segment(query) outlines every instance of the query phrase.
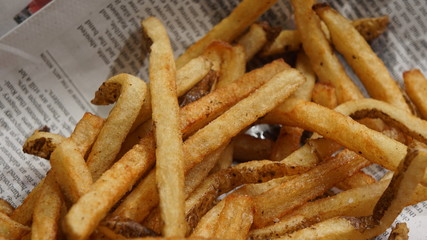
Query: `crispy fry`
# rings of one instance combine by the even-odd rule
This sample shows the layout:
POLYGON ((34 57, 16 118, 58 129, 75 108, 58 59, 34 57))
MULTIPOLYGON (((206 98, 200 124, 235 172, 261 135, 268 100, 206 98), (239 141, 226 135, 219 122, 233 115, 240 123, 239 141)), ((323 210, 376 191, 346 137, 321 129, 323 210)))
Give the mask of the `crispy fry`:
POLYGON ((397 223, 395 227, 392 230, 389 236, 388 240, 407 240, 409 239, 408 232, 409 234, 409 230, 406 223, 397 223))
POLYGON ((221 68, 219 80, 216 86, 217 88, 221 88, 240 78, 245 72, 246 68, 246 62, 244 48, 240 45, 236 45, 231 48, 231 50, 228 54, 224 56, 224 59, 222 63, 221 68))
POLYGON ((92 103, 97 104, 110 104, 117 101, 116 105, 111 111, 94 144, 87 160, 88 166, 92 174, 93 179, 96 180, 102 175, 102 173, 112 165, 124 139, 125 139, 144 102, 146 91, 146 84, 139 78, 126 74, 120 74, 111 78, 104 83, 97 92, 95 97, 92 103))
MULTIPOLYGON (((282 30, 278 36, 274 40, 271 44, 267 44, 259 55, 264 56, 262 57, 284 53, 290 51, 296 51, 301 49, 301 40, 296 30, 282 30)), ((388 16, 382 16, 374 18, 365 18, 357 19, 350 22, 356 29, 364 38, 367 42, 368 41, 375 39, 385 31, 388 24, 389 20, 388 16)), ((331 38, 327 37, 328 41, 331 38)))
POLYGON ((59 143, 60 143, 66 138, 62 136, 57 134, 36 130, 31 136, 27 138, 23 146, 23 152, 26 153, 34 155, 42 158, 49 159, 51 154, 59 143))
POLYGON ((258 160, 269 159, 272 149, 273 141, 269 139, 264 139, 256 138, 246 134, 238 134, 233 140, 234 151, 233 152, 233 158, 238 161, 245 161, 258 160))
POLYGON ((391 76, 381 59, 375 54, 367 42, 353 26, 350 21, 345 18, 326 4, 319 4, 314 7, 316 12, 329 28, 333 44, 340 53, 341 53, 363 83, 368 92, 372 97, 389 103, 403 110, 410 112, 410 109, 406 102, 396 81, 391 76))
POLYGON ((242 46, 243 46, 245 52, 245 56, 246 62, 247 62, 254 57, 256 53, 260 51, 262 48, 267 42, 267 34, 263 27, 259 24, 256 23, 251 25, 247 33, 246 33, 237 40, 237 43, 242 46))
POLYGON ((233 143, 231 142, 232 143, 228 144, 219 157, 219 158, 216 165, 212 169, 210 172, 210 174, 217 172, 223 169, 225 169, 231 166, 233 162, 233 143))
POLYGON ((264 226, 273 222, 275 218, 281 217, 294 208, 302 205, 306 201, 318 196, 339 182, 367 165, 367 160, 354 153, 350 155, 344 151, 338 154, 337 156, 313 169, 296 177, 291 180, 273 188, 262 194, 254 197, 255 214, 254 215, 254 226, 259 227, 264 226))
POLYGON ((427 80, 421 72, 420 70, 416 69, 412 69, 412 70, 404 72, 403 74, 403 78, 405 83, 405 89, 409 97, 413 102, 421 114, 423 118, 423 119, 427 119, 427 106, 424 99, 427 93, 427 80))
POLYGON ((25 235, 30 232, 30 228, 12 220, 10 217, 5 214, 1 212, 0 213, 0 238, 4 236, 4 239, 19 239, 25 235))
POLYGON ((348 115, 354 119, 359 119, 367 117, 375 118, 379 118, 388 124, 397 128, 406 134, 422 142, 427 143, 427 122, 416 117, 411 114, 389 104, 384 102, 373 99, 362 99, 364 100, 354 101, 342 104, 335 109, 337 111, 346 115, 348 115))
MULTIPOLYGON (((313 103, 301 101, 298 101, 288 106, 275 109, 274 117, 278 122, 292 126, 296 126, 319 133, 323 136, 333 140, 342 145, 360 154, 372 162, 379 164, 388 169, 394 171, 397 167, 401 159, 405 156, 407 147, 399 142, 389 138, 382 134, 370 129, 363 125, 342 114, 313 103), (308 116, 317 116, 317 119, 323 119, 320 121, 310 121, 308 116)), ((427 185, 427 173, 422 183, 427 185)))
POLYGON ((313 69, 316 73, 320 81, 326 83, 331 83, 335 88, 338 102, 341 103, 350 100, 361 99, 363 96, 360 91, 345 72, 343 67, 334 53, 328 41, 320 27, 320 21, 315 12, 311 9, 314 1, 303 1, 293 0, 292 4, 294 8, 295 15, 295 19, 298 30, 303 46, 305 52, 309 58, 313 69))
POLYGON ((272 148, 271 152, 270 159, 278 161, 283 159, 290 155, 293 152, 300 148, 300 145, 301 137, 304 129, 292 127, 282 126, 280 133, 272 148))
POLYGON ((178 100, 176 94, 176 74, 175 63, 172 48, 166 30, 160 21, 153 16, 144 20, 142 23, 144 33, 150 38, 150 65, 149 69, 150 79, 150 89, 152 108, 152 117, 155 129, 156 149, 156 181, 158 188, 160 199, 160 206, 162 218, 165 223, 163 230, 163 235, 167 237, 173 236, 180 237, 184 237, 186 232, 186 226, 184 214, 184 202, 185 198, 184 187, 184 161, 182 137, 179 122, 179 109, 178 100))
POLYGON ((202 38, 195 43, 190 47, 175 61, 178 68, 182 66, 195 57, 199 56, 210 43, 215 40, 221 40, 229 42, 233 40, 245 31, 247 27, 257 20, 259 16, 271 7, 277 0, 260 1, 252 0, 244 0, 231 12, 229 16, 225 18, 212 29, 202 38))
POLYGON ((65 140, 57 146, 54 152, 52 153, 50 161, 52 171, 64 196, 69 202, 74 203, 84 194, 88 191, 93 182, 91 174, 86 164, 84 157, 79 151, 78 147, 71 138, 65 140))
POLYGON ((34 208, 33 219, 31 227, 31 238, 36 240, 41 239, 55 239, 58 237, 59 225, 59 221, 61 212, 61 208, 63 203, 62 195, 60 191, 59 187, 53 174, 49 174, 43 184, 43 188, 37 201, 34 208))
POLYGON ((231 239, 246 240, 248 233, 253 221, 253 211, 252 200, 249 196, 233 195, 224 199, 225 203, 223 208, 219 216, 214 236, 218 238, 227 239, 225 238, 231 239))
POLYGON ((382 233, 392 224, 394 220, 408 202, 408 197, 414 193, 418 184, 424 176, 425 169, 427 165, 427 152, 423 149, 419 149, 415 150, 411 149, 399 166, 399 169, 393 177, 392 181, 376 204, 374 211, 372 216, 356 218, 357 217, 336 217, 319 223, 312 226, 290 234, 280 239, 315 239, 331 239, 344 239, 348 238, 355 239, 369 239, 382 233))
POLYGON ((220 201, 219 203, 212 208, 202 217, 197 225, 191 235, 191 237, 207 237, 214 236, 216 227, 217 227, 219 217, 224 206, 225 201, 220 201))
POLYGON ((145 137, 140 144, 136 145, 99 178, 92 186, 90 190, 84 195, 74 204, 65 217, 64 222, 64 231, 72 238, 84 238, 88 237, 98 224, 106 215, 112 206, 117 203, 120 199, 135 183, 154 163, 154 137, 145 137))
POLYGON ((7 214, 5 215, 10 216, 14 210, 14 207, 7 201, 3 199, 0 199, 0 213, 7 214))
POLYGON ((361 171, 360 171, 356 173, 338 184, 335 186, 343 190, 353 189, 354 188, 359 187, 370 184, 375 183, 376 181, 373 177, 361 171))
POLYGON ((313 90, 312 95, 312 101, 316 103, 331 109, 336 108, 337 104, 336 92, 334 87, 328 84, 320 83, 316 83, 313 90))

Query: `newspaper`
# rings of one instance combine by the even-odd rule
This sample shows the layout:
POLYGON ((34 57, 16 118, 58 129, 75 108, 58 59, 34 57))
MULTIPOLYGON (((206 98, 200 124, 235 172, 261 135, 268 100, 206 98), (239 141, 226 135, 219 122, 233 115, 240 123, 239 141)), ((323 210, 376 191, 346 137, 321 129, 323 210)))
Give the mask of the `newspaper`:
MULTIPOLYGON (((132 0, 76 1, 55 0, 0 39, 0 197, 17 206, 45 174, 50 167, 49 162, 23 153, 22 146, 24 141, 34 130, 47 125, 52 131, 68 137, 79 118, 87 111, 106 116, 111 107, 101 107, 90 104, 96 90, 108 77, 123 72, 134 74, 147 81, 147 60, 140 49, 141 38, 140 29, 140 20, 149 16, 156 16, 164 22, 168 31, 176 57, 203 35, 214 25, 231 12, 238 2, 230 0, 179 0, 132 0)), ((348 18, 352 19, 389 14, 391 21, 388 31, 373 42, 372 46, 376 53, 382 58, 396 80, 402 83, 401 76, 402 72, 417 67, 427 74, 427 6, 424 1, 416 0, 406 1, 392 0, 364 1, 354 0, 330 0, 330 4, 348 18)), ((427 232, 423 228, 427 220, 427 201, 405 209, 396 221, 408 221, 410 230, 410 239, 427 239, 427 232)), ((287 28, 293 28, 293 16, 289 1, 281 0, 262 16, 262 20, 268 20, 272 25, 287 28)), ((378 177, 384 171, 380 168, 369 171, 378 177)), ((386 239, 386 233, 376 239, 386 239)))

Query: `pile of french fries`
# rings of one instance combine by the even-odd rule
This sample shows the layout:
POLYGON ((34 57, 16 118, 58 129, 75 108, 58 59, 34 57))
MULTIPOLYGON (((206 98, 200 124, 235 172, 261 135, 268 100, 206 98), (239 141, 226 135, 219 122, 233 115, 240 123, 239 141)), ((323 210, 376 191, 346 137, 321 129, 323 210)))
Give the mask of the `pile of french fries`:
MULTIPOLYGON (((150 52, 149 84, 130 74, 119 74, 104 82, 91 103, 101 105, 116 103, 107 119, 86 112, 69 137, 37 130, 23 146, 25 152, 50 160, 51 170, 16 209, 0 200, 0 239, 185 239, 371 239, 389 229, 404 207, 427 200, 427 121, 427 105, 423 98, 427 93, 427 81, 419 70, 404 72, 405 94, 367 43, 385 31, 388 21, 387 16, 349 21, 326 4, 318 4, 313 0, 292 0, 297 30, 284 30, 272 38, 268 24, 254 22, 277 1, 243 0, 231 13, 175 61, 167 31, 158 19, 150 17, 142 21, 145 50, 150 52), (274 137, 262 139, 246 134, 249 127, 261 124, 273 124, 280 128, 274 137), (344 70, 343 63, 336 57, 335 50, 343 55, 372 98, 365 98, 344 70), (361 170, 374 162, 391 171, 378 181, 361 170), (246 64, 253 59, 275 55, 277 59, 247 72, 246 64), (286 64, 281 57, 289 52, 297 52, 295 62, 286 64)), ((397 225, 390 235, 390 239, 408 239, 408 229, 404 223, 397 225)))

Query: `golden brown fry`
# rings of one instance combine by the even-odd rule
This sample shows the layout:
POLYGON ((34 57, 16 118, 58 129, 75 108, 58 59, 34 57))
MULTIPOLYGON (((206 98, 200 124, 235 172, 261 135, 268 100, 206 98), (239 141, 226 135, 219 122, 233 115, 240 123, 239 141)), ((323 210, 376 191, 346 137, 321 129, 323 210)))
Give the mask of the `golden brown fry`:
POLYGON ((427 119, 427 105, 425 101, 425 97, 427 94, 427 80, 424 75, 423 75, 419 69, 412 69, 412 70, 404 72, 403 74, 403 78, 405 83, 405 89, 409 97, 413 102, 421 114, 423 118, 423 119, 427 119))
POLYGON ((357 19, 350 22, 361 35, 367 41, 373 40, 383 33, 386 29, 388 24, 389 24, 389 17, 387 16, 379 16, 381 17, 371 18, 365 18, 357 19))
POLYGON ((376 180, 371 176, 361 171, 360 171, 349 177, 343 181, 337 184, 336 187, 340 188, 342 190, 346 190, 351 189, 362 186, 371 184, 376 182, 376 180))
POLYGON ((77 144, 71 139, 66 139, 56 147, 55 151, 52 153, 50 161, 52 171, 61 190, 67 200, 71 203, 75 203, 79 198, 89 190, 93 182, 91 174, 86 164, 84 157, 79 151, 77 144))
POLYGON ((219 203, 212 208, 202 217, 193 231, 191 235, 191 237, 209 237, 214 236, 215 232, 215 230, 218 224, 218 220, 222 210, 224 208, 225 202, 226 201, 220 201, 219 203))
POLYGON ((320 83, 316 83, 313 90, 312 95, 312 101, 316 103, 331 109, 336 108, 337 104, 336 92, 334 87, 328 84, 320 83))
POLYGON ((13 220, 8 216, 0 211, 0 238, 3 237, 8 240, 11 239, 19 239, 25 235, 30 232, 30 228, 19 223, 13 220))
POLYGON ((389 236, 388 240, 407 240, 409 239, 408 232, 409 234, 409 230, 406 223, 397 223, 395 227, 392 230, 389 236))
POLYGON ((304 52, 300 51, 297 55, 296 65, 296 69, 300 71, 304 76, 306 80, 303 85, 298 88, 292 96, 293 98, 302 99, 308 101, 310 101, 312 96, 312 92, 315 84, 316 76, 310 64, 310 60, 304 52))
POLYGON ((254 218, 254 226, 259 227, 273 223, 274 219, 282 216, 294 208, 302 205, 308 200, 312 199, 320 195, 337 183, 356 172, 367 165, 368 161, 354 153, 350 155, 348 150, 344 150, 330 160, 314 168, 306 173, 297 176, 291 180, 273 188, 254 198, 255 213, 254 218))
POLYGON ((358 88, 348 76, 332 49, 320 26, 320 21, 315 12, 312 10, 313 0, 305 1, 293 0, 292 4, 294 8, 295 15, 295 19, 298 30, 303 46, 305 52, 309 58, 313 69, 315 71, 321 82, 332 84, 336 90, 337 99, 339 103, 345 102, 349 100, 361 99, 363 96, 358 88))
POLYGON ((85 113, 76 126, 70 137, 71 140, 76 144, 77 148, 81 155, 85 157, 91 148, 98 136, 104 124, 105 120, 100 117, 90 113, 85 113))
POLYGON ((245 72, 246 68, 246 62, 244 48, 240 45, 236 45, 231 48, 231 51, 226 54, 221 65, 219 80, 215 88, 221 88, 240 78, 245 72))
POLYGON ((236 195, 232 195, 224 199, 225 203, 223 208, 219 216, 214 236, 215 237, 223 239, 232 239, 243 240, 247 239, 248 233, 253 221, 253 209, 252 200, 249 196, 236 195))
POLYGON ((231 166, 233 162, 233 143, 231 142, 232 143, 228 144, 219 157, 219 158, 216 165, 212 169, 210 172, 210 174, 214 173, 227 168, 231 166))
POLYGON ((155 130, 156 150, 156 181, 158 188, 160 199, 160 206, 162 218, 165 223, 163 230, 163 235, 167 237, 175 236, 178 237, 184 237, 186 232, 186 225, 184 213, 184 203, 185 199, 184 186, 184 161, 182 135, 180 130, 179 107, 176 92, 176 71, 173 53, 169 38, 163 25, 157 18, 151 17, 142 21, 143 31, 150 39, 150 64, 149 68, 150 82, 150 89, 152 109, 152 117, 155 130))
POLYGON ((238 161, 245 161, 258 160, 269 159, 272 149, 273 141, 269 139, 264 139, 256 138, 246 134, 238 134, 233 140, 233 144, 234 148, 233 153, 233 158, 238 161))
POLYGON ((60 143, 66 138, 62 136, 57 134, 36 130, 31 136, 27 138, 23 146, 23 152, 26 153, 34 155, 42 158, 49 159, 51 154, 59 143, 60 143))
POLYGON ((6 215, 10 216, 14 210, 14 207, 7 201, 3 199, 0 199, 0 213, 6 214, 6 215))
POLYGON ((390 226, 406 204, 408 204, 408 196, 411 196, 416 191, 416 187, 423 177, 427 164, 427 150, 418 148, 417 150, 410 149, 404 160, 401 163, 390 184, 377 202, 372 216, 364 217, 337 217, 321 222, 310 227, 290 234, 280 239, 369 239, 382 233, 390 226))
POLYGON ((263 27, 259 24, 256 23, 251 25, 247 33, 246 33, 237 40, 237 43, 242 46, 243 46, 245 53, 246 62, 247 62, 254 57, 256 53, 260 51, 262 48, 267 42, 267 34, 263 27))
MULTIPOLYGON (((293 30, 282 30, 278 36, 274 40, 271 44, 266 45, 260 54, 263 57, 272 55, 281 54, 290 51, 296 51, 302 48, 301 40, 297 31, 293 30)), ((353 20, 351 23, 356 29, 364 38, 367 42, 368 41, 375 39, 385 31, 388 24, 389 20, 388 16, 382 16, 374 18, 364 18, 353 20)), ((323 26, 322 29, 326 34, 325 29, 329 33, 327 26, 324 30, 323 26)), ((329 35, 327 35, 327 39, 330 39, 329 35)))
MULTIPOLYGON (((337 112, 313 103, 301 101, 297 101, 287 107, 281 106, 275 109, 273 114, 270 117, 274 116, 275 120, 283 124, 300 127, 317 133, 338 143, 360 154, 369 160, 391 170, 396 170, 401 159, 405 156, 407 147, 400 143, 364 126, 353 120, 349 117, 337 112), (316 122, 309 116, 317 116, 316 122)), ((422 183, 427 184, 427 174, 422 183)))
POLYGON ((49 174, 46 178, 43 184, 43 188, 37 201, 34 208, 32 225, 31 226, 31 239, 37 240, 40 239, 57 239, 60 225, 59 226, 59 221, 61 213, 61 209, 63 202, 62 195, 57 182, 53 174, 49 174))
POLYGON ((403 110, 410 112, 410 108, 406 102, 396 81, 391 76, 383 62, 373 51, 367 42, 353 26, 350 21, 345 18, 326 4, 315 5, 315 10, 316 12, 329 28, 333 44, 337 50, 341 53, 360 79, 369 93, 372 97, 389 103, 403 110))
POLYGON ((109 104, 118 101, 111 111, 94 144, 87 160, 88 166, 92 174, 93 179, 96 180, 101 176, 103 172, 113 164, 116 156, 120 150, 122 142, 124 141, 144 102, 146 91, 146 85, 143 80, 128 74, 120 74, 111 78, 104 83, 96 93, 92 103, 97 104, 109 104))
POLYGON ((108 212, 135 183, 154 163, 154 138, 151 136, 143 139, 140 144, 136 145, 99 178, 92 186, 89 192, 82 196, 71 208, 65 217, 64 222, 64 230, 70 238, 83 239, 88 237, 108 212))
POLYGON ((379 118, 388 124, 397 128, 406 134, 422 142, 427 143, 427 122, 418 118, 407 112, 403 110, 384 102, 373 99, 365 99, 357 101, 353 101, 339 105, 335 110, 346 115, 348 115, 354 119, 359 119, 367 117, 374 118, 379 118))
POLYGON ((294 167, 281 162, 264 160, 262 161, 252 161, 239 164, 211 175, 196 189, 186 201, 186 213, 187 221, 191 227, 195 227, 200 219, 212 206, 215 199, 222 194, 230 191, 243 184, 259 182, 264 182, 277 177, 296 174, 307 171, 307 168, 303 167, 294 167))
POLYGON ((43 185, 46 178, 45 178, 40 181, 26 197, 21 205, 16 208, 11 215, 11 219, 12 219, 17 222, 24 225, 30 225, 32 220, 32 217, 35 205, 39 198, 42 190, 43 189, 43 185))
POLYGON ((199 40, 186 50, 176 61, 177 68, 179 68, 195 57, 199 56, 210 43, 215 40, 221 40, 229 42, 233 41, 237 37, 245 31, 247 27, 257 20, 259 16, 260 16, 274 4, 278 0, 268 0, 264 1, 250 0, 244 0, 231 12, 229 16, 225 18, 208 32, 204 37, 199 40))

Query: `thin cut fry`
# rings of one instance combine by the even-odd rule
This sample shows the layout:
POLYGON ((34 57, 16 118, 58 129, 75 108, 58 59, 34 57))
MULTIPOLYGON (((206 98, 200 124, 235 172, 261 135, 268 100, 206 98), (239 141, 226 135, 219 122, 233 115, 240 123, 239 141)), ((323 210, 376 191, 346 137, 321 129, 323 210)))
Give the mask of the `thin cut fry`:
POLYGON ((407 112, 384 102, 373 99, 365 99, 357 101, 353 101, 339 105, 335 110, 351 117, 354 119, 359 119, 368 117, 373 118, 379 118, 388 124, 397 128, 406 134, 422 142, 427 143, 427 122, 418 118, 407 112))
POLYGON ((425 101, 425 97, 427 94, 427 80, 420 70, 416 69, 412 69, 414 70, 407 71, 403 73, 403 77, 405 84, 405 89, 408 95, 415 105, 421 114, 423 118, 423 119, 427 119, 427 105, 425 101))
POLYGON ((205 237, 205 238, 209 237, 214 236, 216 227, 217 227, 219 217, 223 208, 224 208, 225 202, 226 201, 220 201, 219 203, 212 208, 202 217, 193 231, 191 235, 191 237, 205 237))
POLYGON ((59 143, 60 143, 66 138, 62 136, 57 134, 36 130, 31 136, 27 138, 23 146, 23 152, 29 154, 43 158, 48 159, 49 159, 51 154, 59 143))
POLYGON ((232 239, 243 240, 247 239, 248 233, 253 221, 253 212, 252 199, 247 196, 237 195, 233 195, 224 199, 225 204, 219 216, 218 223, 216 227, 215 233, 213 236, 218 238, 225 239, 232 239))
POLYGON ((182 140, 182 136, 179 123, 179 107, 176 92, 176 74, 175 63, 172 48, 166 30, 160 21, 153 16, 142 21, 143 30, 150 40, 150 64, 149 68, 150 82, 150 89, 152 109, 152 117, 155 130, 156 150, 156 180, 158 188, 160 200, 160 206, 162 218, 165 223, 163 230, 163 235, 167 237, 173 236, 180 237, 184 237, 186 232, 186 226, 184 214, 184 202, 185 198, 184 187, 184 166, 182 140))
POLYGON ((73 239, 84 239, 88 237, 96 227, 100 221, 104 218, 113 205, 117 203, 120 199, 135 183, 154 163, 154 146, 153 137, 148 137, 141 140, 141 144, 136 145, 99 178, 92 186, 89 192, 82 196, 71 208, 65 217, 63 226, 66 233, 73 239))
POLYGON ((11 215, 14 210, 14 208, 10 203, 3 199, 0 199, 0 213, 3 213, 9 216, 11 215))
MULTIPOLYGON (((296 51, 301 49, 301 40, 297 31, 293 30, 282 30, 279 35, 275 38, 273 42, 265 47, 260 54, 263 57, 272 55, 281 54, 290 51, 296 51)), ((388 16, 381 16, 374 18, 365 18, 357 19, 350 22, 356 29, 362 35, 367 42, 376 38, 384 32, 389 22, 388 16)), ((331 38, 327 38, 328 40, 331 38)))
POLYGON ((312 95, 312 101, 316 103, 331 109, 334 109, 337 105, 337 100, 336 96, 335 89, 334 87, 328 84, 320 83, 316 83, 313 90, 312 95))
POLYGON ((0 240, 2 236, 3 237, 8 240, 11 239, 19 239, 25 235, 30 232, 30 228, 12 220, 10 217, 5 214, 0 212, 0 240))
POLYGON ((256 24, 256 23, 251 25, 247 33, 242 36, 238 39, 237 43, 243 47, 245 51, 246 62, 247 62, 254 57, 256 53, 260 51, 262 48, 267 42, 267 34, 263 27, 259 24, 256 24))
POLYGON ((236 45, 231 48, 231 50, 228 55, 223 56, 225 57, 222 63, 220 73, 219 80, 216 86, 217 88, 221 88, 240 78, 245 72, 246 68, 246 62, 244 48, 240 45, 236 45))
POLYGON ((306 173, 301 174, 292 179, 261 194, 254 197, 255 214, 254 215, 254 226, 259 227, 273 223, 274 219, 281 217, 294 208, 300 206, 309 200, 320 195, 337 183, 356 172, 367 165, 367 160, 354 153, 351 154, 345 150, 330 160, 312 169, 306 173))
POLYGON ((369 94, 372 97, 389 103, 405 111, 411 112, 409 107, 405 100, 397 83, 392 77, 382 61, 373 51, 367 42, 353 26, 350 21, 345 18, 326 4, 319 4, 314 7, 316 12, 325 23, 330 31, 332 41, 336 49, 341 53, 363 83, 369 94))
POLYGON ((57 146, 54 152, 52 153, 50 161, 52 171, 55 176, 59 186, 61 189, 64 196, 69 202, 74 203, 84 194, 88 191, 93 182, 92 177, 84 159, 74 141, 70 138, 65 140, 57 146))
POLYGON ((195 57, 199 56, 210 43, 215 40, 221 40, 230 42, 244 32, 247 27, 257 20, 259 16, 260 16, 274 4, 278 0, 268 0, 264 1, 250 0, 244 0, 231 12, 229 16, 225 18, 206 34, 203 38, 199 40, 186 50, 187 51, 176 60, 176 66, 179 68, 195 57))
POLYGON ((335 88, 338 102, 341 103, 350 100, 361 99, 363 96, 358 88, 348 76, 332 49, 320 26, 320 21, 315 12, 312 10, 313 0, 305 1, 293 0, 292 4, 294 8, 295 15, 295 19, 298 30, 303 46, 305 52, 309 58, 313 69, 316 73, 320 81, 326 83, 331 83, 335 88))
POLYGON ((92 174, 94 180, 98 179, 104 171, 108 169, 113 163, 117 154, 120 150, 121 144, 126 137, 144 102, 146 91, 146 84, 139 78, 126 74, 120 74, 111 78, 104 83, 97 92, 95 97, 92 103, 97 104, 109 104, 118 101, 111 111, 94 144, 87 160, 88 166, 92 174))
POLYGON ((273 146, 271 152, 270 159, 278 161, 283 159, 285 158, 295 151, 300 148, 301 137, 304 129, 292 127, 282 126, 280 133, 273 146))
POLYGON ((58 236, 59 227, 59 222, 63 201, 61 192, 54 176, 55 175, 50 174, 45 180, 43 185, 43 189, 40 194, 40 196, 35 205, 34 210, 33 217, 33 221, 31 227, 31 239, 37 240, 40 239, 50 239, 55 240, 58 236))

